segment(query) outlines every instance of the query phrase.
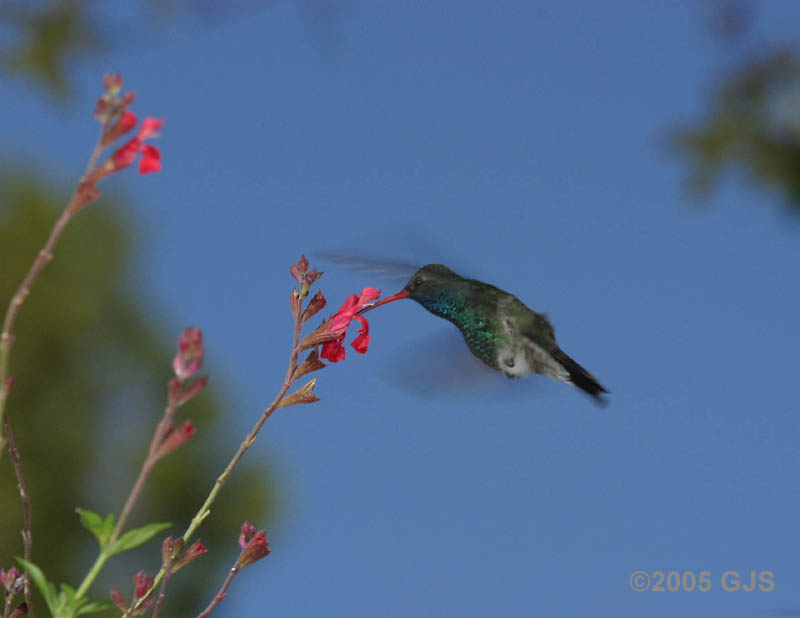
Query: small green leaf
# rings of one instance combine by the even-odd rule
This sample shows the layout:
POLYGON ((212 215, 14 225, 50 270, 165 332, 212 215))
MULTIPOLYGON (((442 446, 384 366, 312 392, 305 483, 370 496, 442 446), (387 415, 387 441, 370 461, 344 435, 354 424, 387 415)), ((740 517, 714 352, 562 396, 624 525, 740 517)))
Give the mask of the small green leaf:
POLYGON ((18 564, 23 567, 39 590, 46 602, 50 610, 51 614, 56 615, 58 610, 58 603, 59 601, 55 586, 48 582, 42 570, 34 564, 18 557, 14 557, 18 564))
POLYGON ((140 545, 144 543, 160 532, 170 527, 172 523, 152 523, 139 528, 130 530, 121 536, 114 544, 111 548, 109 554, 112 556, 140 545))
POLYGON ((74 615, 77 616, 84 614, 98 612, 110 608, 112 605, 110 601, 95 601, 84 605, 78 608, 74 615))
POLYGON ((115 518, 113 512, 104 519, 98 514, 90 510, 77 507, 76 510, 80 518, 82 525, 96 537, 100 545, 101 550, 104 550, 114 526, 115 518))

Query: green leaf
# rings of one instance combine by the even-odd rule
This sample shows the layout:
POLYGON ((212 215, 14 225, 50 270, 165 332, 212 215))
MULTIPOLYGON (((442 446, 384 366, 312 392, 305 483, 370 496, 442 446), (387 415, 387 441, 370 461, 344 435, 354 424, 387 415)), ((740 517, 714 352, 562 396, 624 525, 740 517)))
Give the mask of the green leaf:
POLYGON ((80 518, 82 525, 96 537, 100 545, 101 550, 104 550, 114 526, 115 521, 115 517, 113 513, 110 514, 104 519, 98 514, 90 510, 76 507, 76 511, 80 518))
POLYGON ((80 607, 75 611, 74 615, 77 616, 84 614, 98 612, 110 608, 113 604, 109 601, 96 601, 84 605, 80 607))
POLYGON ((61 591, 59 596, 61 600, 62 607, 66 616, 75 616, 78 608, 88 602, 90 600, 85 597, 76 597, 76 590, 67 584, 62 583, 60 586, 61 591))
POLYGON ((23 567, 39 590, 46 602, 50 610, 51 614, 56 615, 58 610, 58 603, 59 601, 55 586, 48 582, 42 570, 34 564, 18 557, 14 557, 18 564, 23 567))
POLYGON ((172 523, 165 523, 154 523, 148 524, 140 528, 130 530, 121 536, 114 544, 109 551, 109 555, 112 556, 140 545, 144 543, 160 532, 170 527, 172 523))

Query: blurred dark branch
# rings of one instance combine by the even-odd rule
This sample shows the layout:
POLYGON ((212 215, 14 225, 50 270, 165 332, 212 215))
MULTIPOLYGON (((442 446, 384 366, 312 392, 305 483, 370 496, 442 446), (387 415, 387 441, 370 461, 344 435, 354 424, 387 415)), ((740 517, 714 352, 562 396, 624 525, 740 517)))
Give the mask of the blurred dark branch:
MULTIPOLYGON (((22 533, 24 548, 24 558, 28 563, 32 562, 32 556, 31 507, 30 500, 22 470, 21 459, 7 415, 2 419, 7 437, 9 454, 15 474, 23 508, 24 520, 22 533)), ((36 618, 32 602, 30 586, 30 577, 27 571, 24 575, 24 594, 27 605, 27 611, 31 618, 36 618)), ((11 389, 8 382, 3 388, 7 391, 11 389)))

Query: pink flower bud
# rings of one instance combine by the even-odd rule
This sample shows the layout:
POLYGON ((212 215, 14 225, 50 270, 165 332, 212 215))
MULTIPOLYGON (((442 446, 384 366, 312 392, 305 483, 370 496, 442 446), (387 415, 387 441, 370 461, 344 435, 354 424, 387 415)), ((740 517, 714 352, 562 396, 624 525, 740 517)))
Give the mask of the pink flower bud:
POLYGON ((246 545, 253 537, 257 532, 256 527, 246 521, 243 524, 241 528, 241 533, 238 541, 241 548, 244 549, 246 545))
POLYGON ((183 331, 178 340, 178 353, 173 360, 173 369, 178 380, 183 381, 193 376, 202 366, 204 355, 203 343, 201 330, 193 327, 188 327, 183 331))
POLYGON ((17 568, 13 567, 6 571, 0 569, 0 583, 9 595, 14 596, 22 589, 24 582, 21 572, 17 568))

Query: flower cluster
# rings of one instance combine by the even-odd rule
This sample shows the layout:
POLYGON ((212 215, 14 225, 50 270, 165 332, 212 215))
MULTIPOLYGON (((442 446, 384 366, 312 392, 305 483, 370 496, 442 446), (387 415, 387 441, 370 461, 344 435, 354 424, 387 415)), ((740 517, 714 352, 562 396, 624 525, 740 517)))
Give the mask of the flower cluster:
POLYGON ((237 563, 237 568, 244 568, 265 557, 271 552, 266 536, 266 531, 263 530, 259 531, 252 525, 248 521, 243 523, 239 540, 239 544, 241 551, 237 563))
MULTIPOLYGON (((313 361, 324 367, 317 359, 321 357, 333 363, 345 359, 345 351, 343 344, 348 328, 352 321, 357 320, 361 326, 358 331, 358 335, 350 345, 361 355, 367 351, 370 340, 368 322, 360 313, 380 296, 380 290, 366 286, 359 295, 352 294, 345 301, 337 313, 322 322, 318 328, 301 342, 300 349, 316 348, 321 345, 321 350, 313 361)), ((301 312, 300 307, 303 298, 308 294, 309 288, 322 274, 314 269, 306 272, 309 263, 304 256, 289 269, 293 276, 301 285, 300 290, 293 290, 292 303, 293 312, 298 323, 303 323, 323 308, 327 301, 320 291, 308 303, 306 310, 301 312)))
POLYGON ((181 553, 184 547, 185 543, 182 538, 176 538, 169 536, 162 544, 162 560, 164 565, 168 565, 172 573, 173 573, 201 557, 208 552, 206 548, 200 541, 196 541, 181 553))
POLYGON ((337 362, 345 359, 345 350, 342 344, 345 338, 348 327, 353 320, 358 320, 361 326, 358 330, 358 335, 351 343, 351 347, 363 355, 367 351, 370 339, 369 334, 369 325, 366 319, 357 313, 380 296, 380 290, 366 286, 358 297, 354 293, 348 297, 340 309, 332 318, 328 327, 329 332, 337 337, 323 344, 320 356, 332 362, 337 362))
MULTIPOLYGON (((140 154, 139 174, 155 173, 161 169, 161 152, 154 146, 145 141, 157 137, 164 121, 147 116, 143 121, 137 133, 123 145, 119 147, 101 164, 88 172, 87 176, 80 183, 70 207, 73 214, 101 195, 96 185, 101 179, 130 166, 140 154)), ((93 117, 102 125, 97 154, 131 131, 138 122, 136 115, 128 109, 135 99, 135 94, 131 92, 120 95, 122 87, 122 77, 118 74, 110 74, 105 76, 103 83, 105 92, 97 101, 93 117)))
POLYGON ((14 596, 22 590, 24 582, 23 575, 17 568, 13 567, 6 571, 0 568, 0 584, 7 595, 14 596))

